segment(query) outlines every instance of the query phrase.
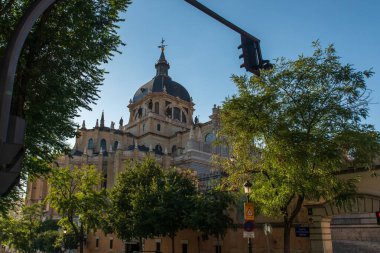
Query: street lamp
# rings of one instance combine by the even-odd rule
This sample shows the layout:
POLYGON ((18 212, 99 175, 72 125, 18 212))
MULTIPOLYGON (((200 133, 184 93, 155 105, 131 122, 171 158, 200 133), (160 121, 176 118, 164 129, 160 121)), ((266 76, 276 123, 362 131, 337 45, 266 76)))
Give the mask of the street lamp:
POLYGON ((251 192, 252 183, 251 182, 247 180, 244 184, 243 186, 244 188, 244 192, 247 196, 247 199, 249 203, 249 195, 251 192))
POLYGON ((65 227, 63 230, 63 237, 62 244, 62 248, 61 248, 64 253, 65 251, 65 239, 67 231, 65 227))
MULTIPOLYGON (((252 183, 251 182, 247 180, 243 185, 244 189, 244 193, 246 194, 247 198, 247 203, 249 203, 250 202, 249 197, 249 196, 251 192, 252 183)), ((252 253, 252 244, 251 237, 248 237, 248 253, 252 253)))

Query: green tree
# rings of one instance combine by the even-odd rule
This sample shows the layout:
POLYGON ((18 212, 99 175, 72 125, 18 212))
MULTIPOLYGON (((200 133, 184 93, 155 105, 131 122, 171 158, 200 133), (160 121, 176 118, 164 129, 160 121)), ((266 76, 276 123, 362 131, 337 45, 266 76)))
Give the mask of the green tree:
POLYGON ((355 179, 344 180, 336 176, 342 168, 353 167, 371 168, 374 157, 379 154, 380 139, 379 134, 372 126, 361 122, 368 116, 369 95, 365 80, 373 74, 372 70, 356 71, 350 64, 342 65, 332 45, 324 49, 318 42, 312 44, 315 50, 312 56, 301 55, 297 60, 279 59, 272 71, 263 71, 261 77, 232 76, 238 90, 238 94, 226 99, 221 110, 221 136, 224 136, 231 147, 235 162, 226 162, 230 176, 229 183, 235 187, 240 187, 247 178, 253 182, 251 198, 256 204, 259 210, 266 215, 274 217, 280 215, 284 223, 284 253, 290 253, 290 234, 291 226, 305 199, 334 201, 338 204, 342 204, 355 194, 355 179))
MULTIPOLYGON (((118 50, 118 46, 123 44, 117 32, 119 22, 124 21, 119 18, 119 13, 125 11, 130 3, 130 0, 114 0, 110 1, 92 0, 75 0, 71 1, 59 1, 42 15, 31 31, 26 41, 19 59, 15 81, 11 113, 26 119, 27 125, 25 139, 25 154, 22 171, 24 177, 36 175, 47 172, 57 155, 69 150, 66 140, 75 136, 77 126, 73 121, 82 109, 91 110, 91 106, 98 98, 99 88, 103 81, 103 77, 106 72, 104 66, 118 50)), ((1 57, 12 33, 21 16, 32 1, 26 0, 9 0, 0 2, 0 57, 1 57)), ((7 203, 7 209, 18 200, 14 195, 2 198, 1 202, 7 203)), ((22 193, 18 190, 16 195, 22 193)))
POLYGON ((21 212, 16 214, 12 216, 4 217, 0 220, 1 223, 0 228, 1 232, 1 236, 0 240, 3 244, 25 253, 36 252, 37 248, 36 243, 36 237, 38 237, 39 231, 41 227, 42 223, 43 209, 41 204, 34 204, 30 206, 24 206, 21 210, 21 212))
POLYGON ((59 227, 56 220, 46 219, 48 220, 43 221, 39 229, 38 228, 38 233, 35 239, 35 248, 43 252, 50 253, 55 253, 60 251, 61 247, 59 246, 55 246, 58 240, 59 236, 59 227))
POLYGON ((196 191, 194 182, 187 172, 174 169, 163 170, 153 159, 149 157, 140 163, 134 163, 127 167, 126 170, 119 174, 117 181, 110 194, 111 209, 109 213, 109 227, 108 232, 113 231, 117 233, 118 237, 127 240, 133 238, 146 238, 156 236, 169 236, 172 240, 172 249, 174 253, 174 239, 177 232, 182 229, 189 227, 185 217, 189 216, 194 206, 193 202, 196 191))
POLYGON ((189 217, 194 209, 194 198, 197 194, 194 181, 191 177, 190 172, 186 171, 179 171, 173 168, 166 171, 165 172, 164 182, 159 186, 157 194, 160 200, 158 204, 155 208, 155 215, 158 222, 155 223, 157 234, 164 236, 170 236, 172 243, 172 253, 175 253, 175 247, 174 242, 177 232, 186 228, 190 228, 192 226, 187 221, 187 217, 189 217))
POLYGON ((0 198, 0 217, 6 217, 9 212, 11 211, 15 211, 19 205, 23 200, 22 201, 23 191, 22 184, 19 185, 16 185, 8 194, 7 196, 1 197, 0 198))
POLYGON ((48 180, 50 186, 49 193, 46 199, 50 204, 61 216, 59 223, 61 227, 67 230, 68 234, 73 233, 76 237, 79 244, 80 250, 81 253, 83 252, 83 246, 84 232, 100 227, 101 220, 106 202, 105 189, 99 189, 102 181, 101 175, 94 166, 80 167, 82 168, 76 167, 70 168, 70 167, 54 169, 48 180))
POLYGON ((116 183, 109 193, 110 207, 108 212, 107 223, 108 227, 103 227, 106 232, 115 232, 122 240, 130 240, 134 238, 145 238, 157 235, 153 225, 156 221, 157 217, 148 214, 158 205, 158 200, 155 189, 158 188, 158 182, 163 181, 163 169, 151 158, 147 158, 140 163, 136 162, 129 162, 125 170, 118 175, 116 183))
POLYGON ((186 218, 187 221, 192 229, 202 232, 202 238, 208 239, 208 236, 214 236, 218 241, 224 237, 228 229, 234 228, 233 220, 231 217, 232 209, 236 204, 235 197, 231 192, 223 191, 218 188, 213 189, 208 191, 200 192, 195 196, 194 202, 194 206, 190 214, 186 218))

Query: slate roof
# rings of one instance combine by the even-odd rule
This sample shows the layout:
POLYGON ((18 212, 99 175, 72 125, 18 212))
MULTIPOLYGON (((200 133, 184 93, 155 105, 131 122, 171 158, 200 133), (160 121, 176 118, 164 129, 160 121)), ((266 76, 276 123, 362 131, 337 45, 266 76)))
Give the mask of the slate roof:
POLYGON ((187 90, 180 84, 172 80, 171 77, 163 75, 160 75, 156 76, 150 81, 139 88, 136 92, 133 98, 133 103, 134 103, 141 100, 147 95, 151 92, 164 92, 164 86, 165 88, 167 93, 175 97, 179 97, 181 99, 189 102, 191 101, 190 96, 187 90))
POLYGON ((166 91, 168 94, 186 101, 190 102, 191 98, 188 92, 185 87, 178 83, 172 80, 172 79, 168 74, 168 70, 170 67, 169 63, 165 59, 164 51, 162 51, 160 57, 158 61, 155 65, 156 71, 156 76, 151 80, 145 84, 140 87, 136 92, 133 98, 133 103, 137 102, 141 100, 148 94, 151 92, 162 92, 166 91))

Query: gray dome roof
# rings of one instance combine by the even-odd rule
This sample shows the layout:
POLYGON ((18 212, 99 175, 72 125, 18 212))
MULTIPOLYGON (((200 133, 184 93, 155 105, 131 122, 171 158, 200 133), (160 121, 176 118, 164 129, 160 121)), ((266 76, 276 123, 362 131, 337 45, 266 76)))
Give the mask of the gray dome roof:
POLYGON ((156 72, 156 76, 150 81, 139 88, 136 92, 133 98, 133 103, 142 100, 145 96, 151 92, 162 92, 166 91, 168 94, 186 101, 190 102, 191 100, 190 96, 187 90, 180 84, 172 80, 168 74, 168 70, 170 67, 169 63, 166 61, 163 48, 158 62, 155 64, 156 72))
POLYGON ((142 100, 145 96, 151 92, 164 92, 165 88, 167 93, 175 97, 179 97, 181 99, 189 102, 191 101, 190 96, 187 90, 180 84, 174 81, 168 76, 163 75, 160 75, 156 76, 150 81, 139 88, 136 92, 133 98, 133 103, 142 100))

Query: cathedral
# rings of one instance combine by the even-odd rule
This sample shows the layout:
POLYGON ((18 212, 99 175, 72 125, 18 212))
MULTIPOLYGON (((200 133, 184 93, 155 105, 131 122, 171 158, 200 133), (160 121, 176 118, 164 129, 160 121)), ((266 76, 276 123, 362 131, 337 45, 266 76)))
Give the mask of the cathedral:
MULTIPOLYGON (((191 170, 198 179, 198 187, 202 190, 207 190, 215 179, 221 176, 220 171, 214 169, 211 160, 213 155, 228 157, 229 153, 228 147, 213 144, 219 125, 219 107, 215 105, 211 109, 209 121, 201 123, 194 115, 194 104, 190 95, 184 86, 173 80, 169 73, 170 66, 165 56, 165 46, 161 45, 161 54, 155 65, 156 72, 153 78, 138 89, 128 104, 129 118, 125 125, 123 118, 119 120, 118 124, 112 121, 108 126, 105 122, 105 114, 102 112, 94 127, 89 127, 83 122, 73 149, 70 155, 60 157, 56 162, 60 167, 73 166, 95 165, 104 178, 102 187, 107 189, 112 188, 115 183, 117 176, 124 168, 125 160, 141 160, 148 156, 153 156, 158 163, 165 168, 173 166, 191 170)), ((316 252, 332 252, 332 230, 340 232, 334 236, 343 235, 346 239, 346 232, 357 228, 352 226, 343 231, 338 219, 345 220, 339 215, 343 212, 334 211, 325 203, 305 203, 295 221, 291 236, 291 251, 299 253, 316 252), (340 218, 331 222, 332 217, 340 218)), ((237 230, 230 229, 222 241, 211 237, 207 240, 202 240, 201 234, 190 230, 179 231, 175 239, 175 252, 182 253, 236 253, 247 252, 247 238, 243 238, 243 211, 238 211, 232 215, 237 226, 237 230)), ((128 241, 122 241, 115 235, 105 234, 100 230, 86 235, 85 244, 85 252, 119 252, 131 253, 135 251, 152 252, 158 251, 166 253, 171 253, 171 238, 164 237, 152 238, 141 241, 136 240, 128 241)), ((255 219, 255 237, 253 241, 253 252, 283 252, 283 225, 282 220, 274 220, 258 215, 255 219), (267 224, 271 224, 270 232, 267 224)), ((45 198, 49 187, 44 179, 38 179, 28 184, 27 199, 29 203, 39 202, 45 198)), ((370 211, 358 204, 357 212, 360 217, 366 215, 371 218, 371 223, 362 223, 359 232, 367 231, 374 227, 371 212, 377 206, 373 204, 370 211), (368 226, 367 230, 363 230, 362 226, 368 226)), ((59 219, 53 210, 47 206, 46 211, 47 215, 54 219, 59 219)), ((365 186, 376 185, 378 181, 372 183, 373 179, 368 179, 365 186)), ((380 199, 375 199, 370 203, 380 203, 380 199)))
MULTIPOLYGON (((111 188, 115 183, 118 173, 124 169, 125 160, 141 160, 148 155, 153 155, 156 161, 165 168, 173 166, 180 168, 190 169, 197 176, 199 189, 208 189, 212 180, 220 176, 220 172, 212 169, 211 156, 215 154, 228 156, 228 147, 213 145, 217 128, 219 124, 219 108, 215 104, 210 115, 210 120, 204 123, 199 122, 198 117, 193 117, 194 105, 192 98, 186 88, 169 76, 170 65, 166 59, 164 51, 165 46, 161 44, 161 54, 155 66, 156 74, 152 79, 140 87, 129 102, 129 119, 126 125, 122 117, 117 124, 112 121, 108 127, 105 123, 105 115, 103 111, 101 117, 93 128, 88 128, 84 120, 70 156, 61 156, 57 162, 60 167, 71 165, 81 166, 89 164, 94 165, 103 174, 104 180, 102 187, 111 188)), ((170 239, 162 238, 147 240, 141 246, 139 241, 125 242, 121 241, 114 235, 105 235, 100 230, 94 234, 87 234, 85 252, 125 252, 126 247, 131 252, 140 250, 169 252, 170 246, 170 239)), ((220 246, 216 241, 200 242, 199 235, 191 231, 183 231, 177 235, 177 252, 214 252, 215 245, 220 246)), ((40 179, 28 184, 28 198, 30 204, 46 198, 48 186, 44 180, 40 179)), ((52 217, 55 213, 47 207, 52 217)), ((237 249, 240 246, 235 241, 237 249)))

